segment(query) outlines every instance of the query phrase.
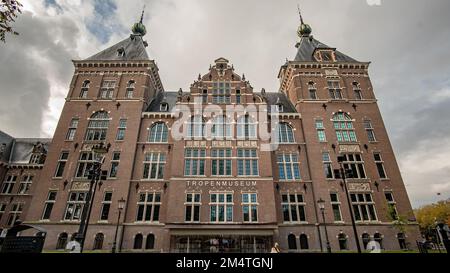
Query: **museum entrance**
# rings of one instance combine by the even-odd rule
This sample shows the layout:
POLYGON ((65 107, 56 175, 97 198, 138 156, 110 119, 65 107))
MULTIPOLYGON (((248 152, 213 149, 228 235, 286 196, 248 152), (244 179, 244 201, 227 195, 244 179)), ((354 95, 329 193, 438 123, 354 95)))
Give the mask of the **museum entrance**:
POLYGON ((187 236, 171 236, 171 252, 182 253, 266 253, 270 252, 273 242, 273 236, 268 236, 236 235, 201 235, 197 236, 193 235, 187 236))

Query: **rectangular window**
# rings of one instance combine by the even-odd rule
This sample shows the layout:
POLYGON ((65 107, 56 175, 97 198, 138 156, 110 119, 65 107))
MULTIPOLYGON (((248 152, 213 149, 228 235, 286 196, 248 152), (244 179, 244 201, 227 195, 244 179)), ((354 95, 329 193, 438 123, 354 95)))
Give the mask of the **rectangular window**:
POLYGON ((362 91, 360 90, 354 90, 355 99, 357 100, 361 100, 363 99, 362 96, 362 91))
POLYGON ((331 99, 335 100, 339 100, 343 99, 342 94, 342 90, 338 81, 328 81, 328 88, 330 96, 331 99))
POLYGON ((116 178, 117 176, 120 160, 120 152, 114 152, 112 158, 111 162, 111 166, 109 174, 110 179, 111 178, 116 178))
POLYGON ((350 196, 351 201, 355 218, 356 221, 365 222, 373 221, 377 221, 377 217, 375 209, 375 205, 373 201, 372 197, 370 193, 351 193, 350 196))
POLYGON ((393 196, 392 192, 385 192, 385 198, 387 202, 389 210, 389 214, 390 214, 392 220, 397 220, 398 218, 398 214, 396 206, 396 203, 393 196))
POLYGON ((361 179, 365 179, 366 175, 364 166, 364 162, 362 159, 361 154, 346 154, 342 156, 346 157, 343 165, 345 170, 350 169, 352 172, 352 176, 354 177, 347 177, 350 178, 361 179))
POLYGON ((245 193, 243 194, 242 195, 242 202, 243 218, 243 222, 248 222, 253 223, 258 222, 258 214, 257 209, 258 205, 257 198, 257 193, 245 193))
POLYGON ((107 221, 109 216, 109 213, 112 201, 112 192, 105 192, 104 195, 102 203, 101 213, 100 218, 101 221, 107 221))
POLYGON ((214 223, 225 222, 233 222, 233 193, 211 193, 210 196, 210 222, 216 222, 214 223))
POLYGON ((204 176, 205 174, 205 168, 206 150, 204 149, 193 149, 189 148, 185 150, 185 173, 184 171, 185 176, 204 176))
POLYGON ((374 129, 370 120, 365 120, 364 122, 364 126, 367 133, 368 139, 370 142, 374 142, 376 141, 375 132, 374 134, 374 129))
POLYGON ((19 189, 18 194, 27 194, 29 191, 32 184, 33 178, 33 176, 31 175, 26 175, 24 176, 23 176, 19 186, 19 189))
POLYGON ((6 210, 7 204, 3 203, 0 203, 0 222, 1 220, 2 219, 4 214, 6 210))
POLYGON ((211 150, 212 166, 212 176, 231 176, 232 172, 232 150, 230 149, 213 149, 211 150))
POLYGON ((105 80, 104 82, 103 80, 102 86, 100 92, 100 98, 103 99, 112 99, 116 83, 116 81, 112 80, 105 80))
POLYGON ((55 191, 49 191, 47 198, 46 202, 45 200, 44 208, 41 220, 49 220, 56 200, 57 192, 55 191))
POLYGON ((335 223, 336 222, 341 222, 342 220, 342 216, 340 206, 340 201, 337 193, 331 193, 330 196, 333 213, 335 223))
POLYGON ((79 221, 81 218, 82 211, 85 204, 87 192, 71 192, 69 195, 69 199, 68 199, 66 208, 64 216, 64 220, 69 221, 79 221))
POLYGON ((185 210, 185 221, 188 222, 199 222, 200 220, 200 216, 201 198, 201 194, 199 193, 187 193, 186 195, 185 210))
POLYGON ((79 120, 78 118, 73 118, 70 123, 68 131, 66 135, 66 140, 72 141, 73 139, 74 141, 75 134, 78 126, 79 120))
POLYGON ((203 90, 202 97, 202 103, 206 104, 207 102, 208 104, 208 90, 204 89, 206 90, 203 90))
POLYGON ((280 154, 277 156, 277 160, 279 172, 279 180, 282 181, 291 181, 300 180, 301 178, 299 164, 298 154, 280 154))
POLYGON ((17 176, 13 175, 9 175, 5 181, 3 182, 2 189, 1 193, 4 194, 11 194, 14 186, 17 180, 17 176))
POLYGON ((258 158, 256 149, 238 149, 237 152, 238 158, 237 162, 238 170, 238 176, 258 176, 259 174, 258 158))
POLYGON ((236 90, 236 104, 241 104, 241 92, 240 90, 236 90))
POLYGON ((323 153, 322 154, 322 159, 324 171, 325 177, 328 179, 333 179, 334 177, 332 163, 330 156, 331 155, 327 152, 323 153))
POLYGON ((69 152, 62 152, 60 155, 57 165, 56 171, 55 173, 55 177, 60 178, 63 176, 64 170, 67 163, 68 158, 69 154, 69 152))
POLYGON ((11 208, 9 212, 9 218, 8 216, 7 226, 13 226, 17 220, 19 220, 22 213, 24 204, 22 203, 13 203, 11 208))
POLYGON ((120 119, 117 133, 116 138, 116 140, 120 141, 124 140, 126 128, 127 128, 127 119, 120 119))
POLYGON ((306 203, 304 202, 303 195, 299 194, 282 194, 282 204, 283 218, 284 222, 306 222, 306 218, 305 209, 306 203))
POLYGON ((319 142, 325 142, 327 141, 325 131, 324 125, 322 120, 316 120, 315 123, 316 128, 319 142))
POLYGON ((89 174, 90 169, 92 168, 93 160, 93 156, 91 152, 81 152, 80 155, 77 166, 76 174, 75 177, 78 178, 83 178, 87 179, 89 174))
POLYGON ((157 192, 148 192, 146 193, 140 193, 139 196, 137 214, 136 220, 140 222, 158 222, 159 218, 161 202, 161 193, 157 192))
POLYGON ((213 103, 216 104, 230 104, 231 102, 230 89, 231 86, 229 82, 214 82, 213 87, 213 103))
POLYGON ((384 160, 383 162, 382 157, 380 153, 374 153, 374 160, 377 167, 377 170, 380 178, 382 179, 386 179, 387 177, 384 165, 384 160))
POLYGON ((166 155, 162 153, 147 153, 145 154, 144 163, 144 170, 143 179, 160 180, 164 178, 164 172, 166 161, 166 155))

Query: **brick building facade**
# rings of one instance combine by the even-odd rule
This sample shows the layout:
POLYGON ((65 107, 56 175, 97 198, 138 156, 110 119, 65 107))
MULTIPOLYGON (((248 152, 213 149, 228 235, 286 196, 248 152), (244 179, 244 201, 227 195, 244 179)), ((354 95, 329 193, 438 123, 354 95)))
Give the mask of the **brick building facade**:
MULTIPOLYGON (((224 58, 216 59, 206 74, 198 76, 188 92, 181 90, 172 92, 164 90, 156 63, 146 54, 145 29, 141 22, 133 26, 133 34, 117 44, 85 60, 73 61, 75 70, 62 113, 52 140, 36 140, 32 152, 46 155, 37 165, 27 162, 19 166, 9 159, 3 160, 0 166, 3 190, 0 194, 2 212, 1 227, 8 228, 17 218, 47 230, 45 250, 63 249, 77 231, 89 184, 87 177, 92 160, 91 147, 98 143, 111 144, 103 165, 109 176, 96 189, 85 245, 86 249, 109 250, 113 244, 118 214, 118 200, 124 198, 126 202, 119 224, 118 248, 124 251, 207 252, 267 252, 276 241, 286 251, 319 251, 326 248, 325 230, 318 201, 325 200, 325 221, 332 251, 356 249, 346 197, 341 179, 336 178, 333 170, 339 168, 336 156, 345 155, 344 167, 353 170, 354 177, 347 181, 361 245, 376 239, 385 250, 413 247, 419 233, 401 175, 377 103, 368 73, 369 63, 357 61, 313 38, 310 27, 302 22, 298 32, 297 55, 282 66, 279 73, 280 87, 279 92, 255 92, 249 82, 224 58), (12 184, 10 176, 34 176, 29 195, 20 194, 18 177, 12 184), (10 220, 15 202, 21 202, 25 207, 19 217, 10 220), (408 220, 407 229, 399 230, 392 223, 397 216, 408 220), (267 131, 271 139, 260 136, 267 131)), ((4 136, 5 151, 14 150, 4 136)))

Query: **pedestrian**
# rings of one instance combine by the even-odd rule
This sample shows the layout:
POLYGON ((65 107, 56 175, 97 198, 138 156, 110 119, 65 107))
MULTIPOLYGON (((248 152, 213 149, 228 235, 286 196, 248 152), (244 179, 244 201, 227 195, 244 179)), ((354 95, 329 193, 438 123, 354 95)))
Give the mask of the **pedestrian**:
POLYGON ((281 251, 280 247, 279 246, 278 242, 275 242, 274 247, 272 247, 271 252, 272 253, 280 253, 281 251))

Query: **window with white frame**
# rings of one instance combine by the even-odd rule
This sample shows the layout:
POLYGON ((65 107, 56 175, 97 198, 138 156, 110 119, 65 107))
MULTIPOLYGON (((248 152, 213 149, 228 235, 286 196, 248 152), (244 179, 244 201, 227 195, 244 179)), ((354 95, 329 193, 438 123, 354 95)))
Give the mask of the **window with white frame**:
POLYGON ((75 140, 74 139, 76 132, 78 126, 79 120, 78 118, 73 118, 70 123, 69 126, 68 131, 66 135, 66 140, 73 141, 71 140, 75 140))
POLYGON ((48 196, 47 194, 47 199, 44 204, 44 208, 43 213, 41 219, 44 220, 48 220, 50 219, 53 208, 56 201, 57 191, 49 191, 48 196))
POLYGON ((241 104, 241 92, 240 90, 236 90, 236 104, 241 104))
POLYGON ((98 141, 105 140, 106 138, 107 132, 109 125, 109 121, 110 121, 108 113, 104 111, 100 111, 95 113, 90 117, 86 134, 85 140, 90 141, 98 141))
POLYGON ((35 164, 33 165, 41 164, 41 162, 42 154, 40 153, 33 153, 30 158, 29 164, 35 164))
POLYGON ((243 193, 242 196, 242 204, 243 218, 243 222, 247 222, 252 223, 258 222, 258 209, 257 193, 243 193))
POLYGON ((8 216, 7 226, 13 226, 16 222, 18 219, 19 221, 23 210, 24 204, 22 203, 13 203, 9 212, 9 218, 8 216))
POLYGON ((198 222, 200 221, 200 217, 201 197, 201 193, 191 192, 193 193, 187 193, 186 195, 185 210, 185 221, 188 222, 198 222))
POLYGON ((4 194, 11 194, 15 184, 17 180, 17 176, 15 175, 8 175, 5 181, 3 182, 2 189, 1 193, 4 194))
POLYGON ((295 153, 283 153, 277 155, 277 161, 279 173, 279 180, 282 181, 293 181, 300 180, 301 178, 299 165, 299 155, 295 153))
POLYGON ((278 124, 279 139, 279 143, 295 143, 295 139, 294 136, 293 129, 288 123, 282 122, 278 124))
POLYGON ((229 222, 233 221, 233 193, 210 193, 210 222, 216 223, 229 222))
POLYGON ((192 117, 191 118, 187 123, 187 138, 202 138, 204 135, 204 130, 205 124, 203 119, 202 116, 197 115, 192 117))
POLYGON ((283 221, 286 222, 306 222, 306 218, 305 209, 306 203, 304 202, 303 195, 301 194, 282 194, 282 201, 283 221))
POLYGON ((368 138, 369 142, 375 142, 376 140, 376 139, 373 126, 372 127, 372 122, 369 120, 364 120, 364 127, 366 131, 368 138))
POLYGON ((166 103, 161 103, 160 106, 160 111, 163 112, 167 112, 169 108, 169 105, 166 103))
POLYGON ((341 206, 340 208, 341 203, 340 202, 338 193, 330 193, 331 206, 332 206, 334 221, 336 222, 340 222, 342 221, 341 206))
POLYGON ((135 85, 135 81, 134 80, 130 80, 127 84, 126 93, 126 98, 129 99, 133 98, 134 96, 135 85))
POLYGON ((227 104, 231 103, 231 98, 230 94, 231 86, 229 82, 214 82, 213 87, 213 103, 216 104, 227 104))
POLYGON ((145 154, 144 163, 144 168, 143 179, 158 180, 160 180, 164 178, 164 171, 166 163, 166 155, 162 153, 152 152, 151 153, 147 153, 145 154))
POLYGON ((185 176, 204 176, 205 174, 205 168, 206 150, 204 149, 195 149, 187 148, 185 151, 185 167, 184 165, 185 170, 184 172, 185 176))
POLYGON ((349 115, 345 113, 339 112, 340 113, 336 113, 333 117, 333 121, 334 129, 335 129, 338 142, 357 142, 357 140, 355 130, 353 125, 353 121, 349 115))
POLYGON ((31 175, 26 175, 24 176, 23 176, 19 185, 19 189, 18 194, 27 194, 29 191, 31 187, 33 180, 33 176, 31 175))
POLYGON ((361 87, 360 89, 360 84, 356 82, 353 82, 352 87, 353 85, 353 89, 354 95, 356 100, 361 100, 363 99, 362 94, 361 87))
POLYGON ((309 82, 308 85, 309 98, 313 100, 317 100, 318 98, 317 94, 317 90, 314 82, 309 82))
POLYGON ((325 142, 327 141, 326 137, 325 130, 323 122, 323 120, 317 119, 319 120, 315 120, 315 125, 317 132, 317 134, 319 142, 325 142))
POLYGON ((114 90, 116 85, 116 81, 114 80, 105 80, 104 82, 103 80, 102 86, 100 90, 100 98, 103 99, 111 99, 113 98, 114 90))
POLYGON ((76 174, 75 177, 78 178, 88 178, 89 172, 92 167, 93 161, 93 156, 92 152, 81 152, 80 155, 77 166, 76 174))
POLYGON ((68 201, 67 202, 66 208, 64 216, 64 220, 69 221, 78 221, 80 220, 84 205, 85 205, 87 192, 79 192, 73 191, 75 192, 70 192, 68 201))
POLYGON ((116 140, 120 141, 124 140, 126 130, 127 126, 127 119, 120 119, 119 122, 119 124, 116 136, 116 140))
POLYGON ((351 201, 355 219, 356 221, 365 222, 373 221, 377 221, 377 217, 375 209, 375 204, 372 198, 372 197, 371 193, 351 193, 350 196, 351 201))
POLYGON ((212 161, 211 159, 212 167, 211 165, 212 172, 212 176, 231 176, 232 172, 232 150, 230 149, 212 149, 211 151, 211 155, 212 161))
POLYGON ((118 169, 119 169, 120 157, 121 153, 119 152, 113 152, 112 158, 111 161, 111 165, 109 175, 110 178, 115 178, 117 177, 118 169))
POLYGON ((83 99, 87 98, 90 86, 90 82, 91 81, 87 80, 83 82, 80 94, 80 98, 84 98, 83 99))
POLYGON ((330 155, 328 152, 324 152, 323 154, 322 152, 322 158, 324 173, 326 178, 329 179, 333 179, 334 177, 332 163, 330 155))
POLYGON ((344 169, 351 169, 352 171, 353 177, 350 178, 360 179, 364 179, 366 178, 366 174, 364 166, 364 162, 362 158, 361 154, 345 154, 343 155, 344 159, 343 163, 344 169))
POLYGON ((215 139, 221 140, 227 138, 227 139, 232 137, 232 123, 230 119, 229 119, 225 116, 220 115, 215 117, 214 116, 212 127, 212 138, 215 139))
POLYGON ((398 219, 398 214, 396 206, 396 201, 395 203, 394 197, 392 192, 385 192, 385 198, 387 202, 389 211, 388 211, 390 215, 391 219, 396 220, 398 219))
POLYGON ((137 205, 138 205, 136 220, 139 222, 158 222, 159 218, 161 202, 161 192, 147 192, 145 193, 140 193, 137 205))
POLYGON ((62 151, 58 160, 57 167, 55 173, 55 177, 58 178, 62 177, 64 173, 64 170, 68 160, 69 154, 69 152, 65 151, 62 151))
POLYGON ((168 129, 167 125, 163 122, 158 122, 154 124, 153 124, 150 129, 150 132, 148 141, 151 143, 167 143, 168 141, 168 129))
POLYGON ((238 176, 258 176, 259 174, 258 158, 257 151, 256 149, 238 149, 237 152, 237 163, 238 173, 237 171, 238 176))
POLYGON ((237 135, 238 139, 242 140, 255 139, 257 136, 257 122, 251 117, 247 114, 239 117, 237 123, 237 135))
POLYGON ((112 192, 108 191, 106 192, 105 192, 103 197, 100 218, 101 221, 108 221, 109 215, 110 210, 112 201, 112 192))
POLYGON ((376 165, 379 176, 382 179, 387 179, 386 170, 385 172, 384 162, 382 158, 381 153, 376 152, 372 155, 374 156, 374 160, 376 165))
POLYGON ((341 89, 339 81, 328 81, 328 88, 329 94, 331 99, 335 100, 339 100, 343 99, 342 94, 342 89, 341 89))

